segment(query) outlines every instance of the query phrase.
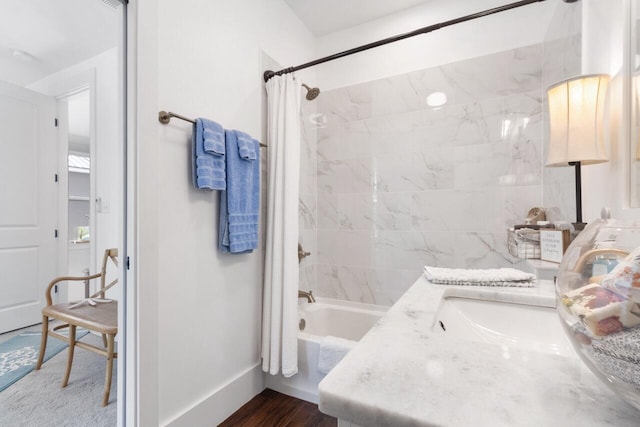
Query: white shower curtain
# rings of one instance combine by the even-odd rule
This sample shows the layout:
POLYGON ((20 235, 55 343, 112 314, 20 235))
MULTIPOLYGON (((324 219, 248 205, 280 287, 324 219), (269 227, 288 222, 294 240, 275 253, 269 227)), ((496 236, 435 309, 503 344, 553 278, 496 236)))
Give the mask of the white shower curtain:
POLYGON ((274 76, 266 84, 268 99, 268 183, 265 266, 262 332, 262 348, 263 370, 273 375, 281 372, 286 378, 298 372, 297 352, 297 306, 298 272, 297 244, 298 238, 298 209, 301 129, 300 120, 300 83, 290 73, 282 76, 274 76))

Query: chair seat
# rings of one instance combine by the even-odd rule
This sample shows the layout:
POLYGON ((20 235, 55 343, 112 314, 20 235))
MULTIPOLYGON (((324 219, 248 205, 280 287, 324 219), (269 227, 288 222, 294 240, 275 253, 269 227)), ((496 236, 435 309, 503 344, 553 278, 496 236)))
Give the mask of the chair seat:
POLYGON ((43 315, 54 318, 66 323, 72 324, 103 334, 110 334, 115 335, 118 331, 117 321, 118 307, 117 301, 113 301, 108 303, 100 303, 95 306, 91 306, 87 304, 69 310, 70 303, 58 304, 44 307, 42 311, 43 315))

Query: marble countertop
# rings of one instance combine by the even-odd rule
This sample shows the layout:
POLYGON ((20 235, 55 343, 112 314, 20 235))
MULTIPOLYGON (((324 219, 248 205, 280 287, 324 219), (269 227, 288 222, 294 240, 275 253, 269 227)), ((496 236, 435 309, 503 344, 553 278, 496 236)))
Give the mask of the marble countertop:
MULTIPOLYGON (((582 362, 577 355, 569 357, 514 348, 505 349, 499 345, 452 338, 431 330, 442 297, 445 292, 463 296, 465 292, 477 292, 479 287, 433 285, 422 276, 358 344, 319 384, 319 407, 322 412, 361 426, 557 426, 639 426, 640 412, 616 397, 582 362)), ((535 288, 485 288, 481 290, 489 299, 496 293, 514 301, 544 301, 555 304, 553 283, 541 280, 535 288)))

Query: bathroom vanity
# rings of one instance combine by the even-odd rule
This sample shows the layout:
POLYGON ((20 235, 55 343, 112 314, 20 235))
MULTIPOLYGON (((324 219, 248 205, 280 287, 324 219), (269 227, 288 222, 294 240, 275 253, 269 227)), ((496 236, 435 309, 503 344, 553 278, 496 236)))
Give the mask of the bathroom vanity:
POLYGON ((555 296, 552 281, 541 281, 533 288, 508 288, 440 285, 431 284, 422 276, 319 385, 319 406, 321 411, 339 419, 339 427, 374 426, 575 426, 638 426, 640 412, 618 398, 595 377, 577 356, 567 340, 555 310, 555 296))

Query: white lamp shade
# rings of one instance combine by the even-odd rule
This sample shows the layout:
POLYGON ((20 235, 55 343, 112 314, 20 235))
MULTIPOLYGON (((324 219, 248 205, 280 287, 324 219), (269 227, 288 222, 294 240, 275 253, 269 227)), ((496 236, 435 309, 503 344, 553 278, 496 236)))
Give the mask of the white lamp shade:
POLYGON ((604 134, 603 129, 605 100, 609 79, 608 75, 589 75, 575 78, 556 84, 548 89, 548 97, 550 124, 550 134, 547 166, 567 166, 569 162, 581 162, 581 164, 594 164, 608 161, 604 143, 604 134))

